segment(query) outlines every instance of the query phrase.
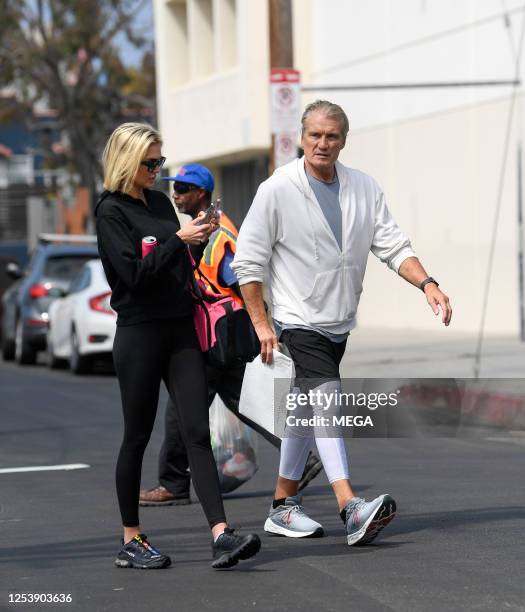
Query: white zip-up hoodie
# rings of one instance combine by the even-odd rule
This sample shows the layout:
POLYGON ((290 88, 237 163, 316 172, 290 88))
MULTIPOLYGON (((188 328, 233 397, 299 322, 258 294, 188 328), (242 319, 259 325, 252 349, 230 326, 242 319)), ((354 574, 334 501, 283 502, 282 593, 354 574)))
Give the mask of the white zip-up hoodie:
POLYGON ((273 317, 282 324, 304 326, 337 334, 343 334, 353 329, 368 257, 370 250, 396 272, 406 258, 415 255, 409 240, 401 231, 390 214, 380 187, 372 177, 336 162, 336 169, 340 184, 339 201, 342 211, 342 248, 341 250, 309 183, 304 168, 304 157, 275 170, 273 175, 261 184, 239 232, 234 260, 231 266, 241 285, 254 281, 263 282, 269 273, 269 286, 273 317))

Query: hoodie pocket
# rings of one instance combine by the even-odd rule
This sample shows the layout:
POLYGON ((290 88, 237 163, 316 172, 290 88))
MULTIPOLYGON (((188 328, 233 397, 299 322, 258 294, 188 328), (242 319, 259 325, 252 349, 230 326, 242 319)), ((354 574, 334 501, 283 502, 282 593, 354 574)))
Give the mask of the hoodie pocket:
POLYGON ((316 274, 310 294, 302 299, 307 309, 308 319, 311 324, 331 324, 351 319, 355 314, 357 303, 356 295, 350 275, 341 267, 336 269, 316 274))

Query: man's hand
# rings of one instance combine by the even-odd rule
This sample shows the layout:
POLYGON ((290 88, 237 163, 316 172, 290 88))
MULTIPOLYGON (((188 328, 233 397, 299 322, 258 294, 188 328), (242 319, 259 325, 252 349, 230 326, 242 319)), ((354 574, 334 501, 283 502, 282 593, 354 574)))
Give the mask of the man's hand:
MULTIPOLYGON (((424 291, 428 303, 437 317, 441 308, 442 316, 442 321, 447 327, 451 321, 452 311, 448 297, 443 293, 435 283, 430 282, 424 286, 424 291)), ((417 258, 412 256, 405 259, 399 267, 399 275, 412 284, 417 287, 429 276, 417 258)))
POLYGON ((448 296, 443 293, 434 283, 428 283, 424 288, 424 292, 428 303, 431 307, 435 315, 439 315, 440 309, 442 313, 442 322, 447 326, 449 325, 452 315, 452 310, 448 296))
POLYGON ((258 337, 261 344, 261 361, 269 365, 273 362, 273 348, 278 349, 278 340, 268 321, 265 306, 262 295, 262 283, 254 281, 241 285, 241 292, 247 309, 258 337))
POLYGON ((269 365, 273 362, 273 351, 274 347, 277 351, 279 347, 277 338, 275 334, 267 321, 265 321, 253 326, 257 334, 261 345, 261 361, 269 365))

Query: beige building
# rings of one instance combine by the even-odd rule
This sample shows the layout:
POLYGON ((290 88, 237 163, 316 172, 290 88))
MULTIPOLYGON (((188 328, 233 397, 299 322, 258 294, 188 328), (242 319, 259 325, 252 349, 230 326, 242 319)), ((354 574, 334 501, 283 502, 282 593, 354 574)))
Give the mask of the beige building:
MULTIPOLYGON (((487 303, 486 332, 518 336, 520 329, 520 291, 518 257, 524 229, 518 225, 518 150, 523 130, 523 87, 508 84, 524 75, 516 70, 525 11, 519 0, 477 2, 444 0, 378 0, 372 4, 357 0, 294 0, 293 9, 295 67, 302 71, 303 105, 320 96, 341 104, 349 114, 352 132, 340 160, 373 175, 383 187, 395 218, 411 239, 424 264, 454 300, 454 324, 450 332, 476 332, 480 326, 488 274, 493 232, 495 239, 487 303), (335 85, 354 89, 330 89, 335 85)), ((191 161, 205 162, 214 170, 226 209, 240 223, 258 183, 265 177, 270 143, 269 100, 268 0, 155 0, 159 117, 170 169, 191 161)), ((359 313, 360 326, 437 330, 439 323, 421 304, 421 297, 371 256, 359 313)))
POLYGON ((207 164, 217 177, 217 193, 223 197, 223 204, 233 220, 240 224, 258 184, 267 177, 269 140, 267 23, 268 19, 266 2, 245 0, 155 0, 154 5, 159 125, 165 140, 165 152, 170 170, 174 171, 183 163, 198 162, 207 164))

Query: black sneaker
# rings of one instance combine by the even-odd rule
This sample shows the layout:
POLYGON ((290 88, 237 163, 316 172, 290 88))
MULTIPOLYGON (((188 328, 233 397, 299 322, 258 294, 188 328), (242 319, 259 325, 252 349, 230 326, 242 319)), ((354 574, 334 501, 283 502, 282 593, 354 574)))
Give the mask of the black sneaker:
POLYGON ((298 486, 298 491, 302 490, 320 473, 323 468, 322 462, 319 457, 314 454, 311 451, 308 456, 304 471, 298 486))
POLYGON ((227 569, 237 564, 239 560, 245 560, 257 554, 261 547, 261 542, 257 534, 249 534, 243 537, 234 534, 234 529, 226 528, 224 532, 212 544, 212 550, 213 558, 212 567, 215 569, 227 569))
POLYGON ((171 563, 170 557, 163 555, 150 544, 147 540, 147 536, 143 534, 138 534, 129 542, 123 546, 114 562, 117 567, 123 568, 155 569, 168 567, 171 563))

